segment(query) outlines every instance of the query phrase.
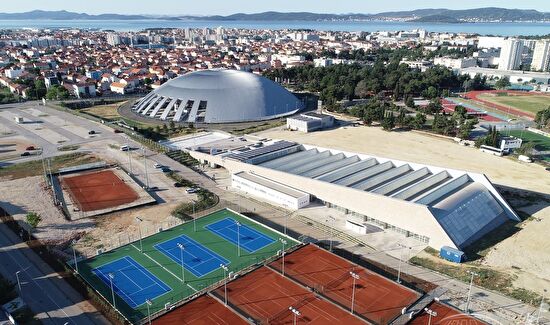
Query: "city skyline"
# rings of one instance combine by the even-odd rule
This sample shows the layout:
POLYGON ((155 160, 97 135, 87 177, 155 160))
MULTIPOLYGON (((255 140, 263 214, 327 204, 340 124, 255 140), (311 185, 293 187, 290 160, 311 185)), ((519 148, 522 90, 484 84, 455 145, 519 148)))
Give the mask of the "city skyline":
POLYGON ((308 12, 341 14, 348 13, 375 13, 391 11, 403 11, 430 8, 463 9, 468 9, 484 7, 499 7, 513 9, 532 9, 544 12, 550 12, 550 2, 542 0, 534 0, 521 2, 506 0, 479 1, 467 0, 456 3, 442 3, 441 1, 429 0, 418 1, 413 3, 403 0, 394 0, 389 2, 377 3, 372 1, 350 0, 342 2, 324 3, 321 9, 318 2, 311 0, 299 1, 281 0, 276 4, 256 3, 239 0, 228 3, 210 0, 203 1, 195 4, 184 3, 174 0, 163 0, 152 3, 145 2, 136 7, 134 1, 122 0, 101 6, 78 2, 68 2, 61 0, 51 0, 46 3, 35 0, 23 0, 12 3, 4 3, 1 12, 11 13, 38 10, 63 10, 95 14, 110 13, 156 15, 227 15, 237 13, 254 13, 268 11, 295 12, 304 11, 308 12))

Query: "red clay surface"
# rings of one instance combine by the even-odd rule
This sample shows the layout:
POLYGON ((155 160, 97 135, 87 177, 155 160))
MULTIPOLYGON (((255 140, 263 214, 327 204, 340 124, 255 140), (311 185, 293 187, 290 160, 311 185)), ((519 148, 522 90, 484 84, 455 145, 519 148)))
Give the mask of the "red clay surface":
POLYGON ((210 296, 204 295, 160 317, 151 323, 155 325, 189 324, 204 325, 244 325, 248 323, 229 309, 210 296))
MULTIPOLYGON (((519 110, 506 106, 495 103, 479 98, 479 95, 483 94, 498 93, 506 92, 506 93, 517 96, 528 96, 534 94, 530 92, 515 91, 493 90, 487 90, 485 91, 471 91, 465 94, 465 97, 482 103, 487 106, 504 112, 518 116, 525 117, 532 119, 536 115, 532 113, 519 110)), ((536 95, 545 95, 547 94, 541 93, 536 93, 536 95)))
POLYGON ((61 183, 64 189, 68 191, 72 199, 79 207, 81 211, 92 211, 110 208, 133 202, 138 198, 137 193, 114 173, 111 169, 98 172, 88 173, 76 176, 61 178, 61 183))
MULTIPOLYGON (((448 306, 444 305, 440 303, 435 302, 426 307, 429 309, 436 312, 437 316, 432 316, 431 324, 436 325, 485 325, 486 323, 464 314, 459 311, 448 306)), ((418 316, 414 317, 411 322, 407 323, 410 325, 423 325, 428 324, 429 319, 429 315, 423 310, 418 316)))
MULTIPOLYGON (((354 312, 378 324, 387 324, 394 318, 400 315, 402 308, 407 307, 419 298, 420 294, 352 263, 314 245, 310 244, 285 256, 285 274, 300 283, 311 288, 325 296, 349 308, 351 307, 351 302, 353 282, 350 271, 359 275, 360 279, 356 281, 354 312)), ((276 269, 280 270, 282 265, 282 258, 270 264, 276 269)))
MULTIPOLYGON (((480 112, 470 108, 465 107, 469 115, 473 115, 477 117, 482 120, 492 122, 499 122, 503 120, 485 113, 480 112)), ((458 105, 452 102, 445 99, 441 99, 441 103, 443 107, 443 111, 450 114, 454 113, 455 109, 458 105)))
MULTIPOLYGON (((291 306, 297 309, 301 314, 297 319, 297 324, 325 324, 329 325, 344 324, 364 324, 364 322, 335 305, 315 295, 301 286, 284 277, 280 274, 266 267, 262 267, 228 284, 228 301, 248 315, 263 324, 293 324, 293 315, 289 309, 291 306)), ((225 287, 221 286, 216 292, 219 296, 223 297, 225 287)))

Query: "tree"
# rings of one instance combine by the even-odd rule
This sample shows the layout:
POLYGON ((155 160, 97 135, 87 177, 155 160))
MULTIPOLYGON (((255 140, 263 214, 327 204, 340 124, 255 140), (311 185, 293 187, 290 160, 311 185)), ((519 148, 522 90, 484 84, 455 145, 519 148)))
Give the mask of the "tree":
POLYGON ((442 106, 439 98, 435 98, 430 101, 426 108, 427 113, 431 114, 435 114, 439 113, 442 109, 443 108, 442 106))
POLYGON ((40 216, 40 215, 37 214, 33 212, 31 212, 26 215, 26 221, 32 228, 36 228, 41 221, 42 220, 40 216))
POLYGON ((535 117, 535 121, 539 126, 540 127, 548 127, 546 126, 550 125, 550 105, 549 107, 543 110, 537 112, 535 117))
POLYGON ((169 125, 170 130, 174 130, 175 128, 175 122, 172 120, 170 120, 169 125))
POLYGON ((381 123, 382 126, 384 130, 389 131, 391 131, 395 126, 395 118, 393 114, 393 112, 388 112, 383 119, 381 123))
POLYGON ((457 105, 454 110, 453 116, 454 115, 457 119, 461 119, 462 120, 467 118, 467 110, 464 106, 458 105, 457 105))
POLYGON ((406 119, 406 110, 403 108, 402 107, 399 111, 398 118, 397 116, 396 124, 401 128, 403 128, 407 126, 406 119))
POLYGON ((369 91, 367 88, 367 83, 365 80, 361 80, 355 87, 355 96, 359 97, 360 98, 367 98, 369 91))
POLYGON ((405 105, 410 108, 415 108, 414 98, 411 96, 407 96, 405 100, 405 105))
POLYGON ((478 122, 477 119, 470 119, 472 120, 468 120, 460 125, 458 131, 458 137, 465 140, 469 139, 470 133, 473 129, 475 125, 478 122))
POLYGON ((426 122, 426 115, 422 113, 418 112, 414 118, 412 125, 414 129, 422 129, 424 126, 426 122))
POLYGON ((500 79, 495 83, 495 87, 498 89, 505 89, 511 86, 511 84, 508 77, 504 77, 500 79))

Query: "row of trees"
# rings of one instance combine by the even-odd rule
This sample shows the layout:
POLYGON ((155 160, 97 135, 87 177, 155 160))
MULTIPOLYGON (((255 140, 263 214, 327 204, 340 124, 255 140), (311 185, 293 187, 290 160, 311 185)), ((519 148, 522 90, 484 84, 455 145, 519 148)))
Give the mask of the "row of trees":
POLYGON ((544 128, 550 128, 550 105, 549 107, 536 113, 535 120, 539 127, 544 128))

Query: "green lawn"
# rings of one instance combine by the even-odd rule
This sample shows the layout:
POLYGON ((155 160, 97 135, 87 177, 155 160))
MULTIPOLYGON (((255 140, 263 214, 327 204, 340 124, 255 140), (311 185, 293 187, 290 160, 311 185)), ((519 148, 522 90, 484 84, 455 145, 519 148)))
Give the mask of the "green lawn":
MULTIPOLYGON (((126 256, 131 257, 172 289, 163 295, 154 299, 151 308, 152 313, 164 308, 165 303, 175 303, 223 279, 224 271, 219 268, 199 278, 192 273, 186 270, 185 274, 186 286, 181 283, 181 265, 171 259, 155 248, 154 245, 179 236, 183 234, 198 242, 219 255, 230 261, 229 270, 236 272, 274 256, 282 247, 278 239, 285 236, 246 217, 225 209, 223 209, 196 220, 196 233, 192 221, 161 232, 143 239, 143 254, 139 250, 139 240, 79 263, 79 271, 81 276, 96 290, 110 301, 111 293, 110 288, 92 273, 93 269, 126 256), (237 256, 237 246, 231 242, 226 240, 207 230, 205 226, 228 217, 238 220, 242 224, 253 228, 270 237, 276 241, 253 253, 249 253, 241 248, 241 256, 237 256)), ((147 316, 147 305, 143 304, 133 309, 121 298, 116 296, 116 306, 130 321, 134 322, 147 316)), ((298 245, 298 242, 287 237, 287 247, 298 245)))
MULTIPOLYGON (((550 138, 528 131, 513 130, 515 131, 506 132, 503 134, 507 135, 509 134, 513 136, 522 138, 524 143, 533 142, 536 150, 541 151, 550 151, 550 138)), ((538 158, 546 161, 550 161, 550 154, 545 156, 539 156, 538 158)))
POLYGON ((550 107, 550 96, 535 95, 531 96, 500 96, 484 95, 480 95, 479 98, 487 101, 506 106, 509 106, 516 109, 534 114, 538 113, 537 112, 550 107))

